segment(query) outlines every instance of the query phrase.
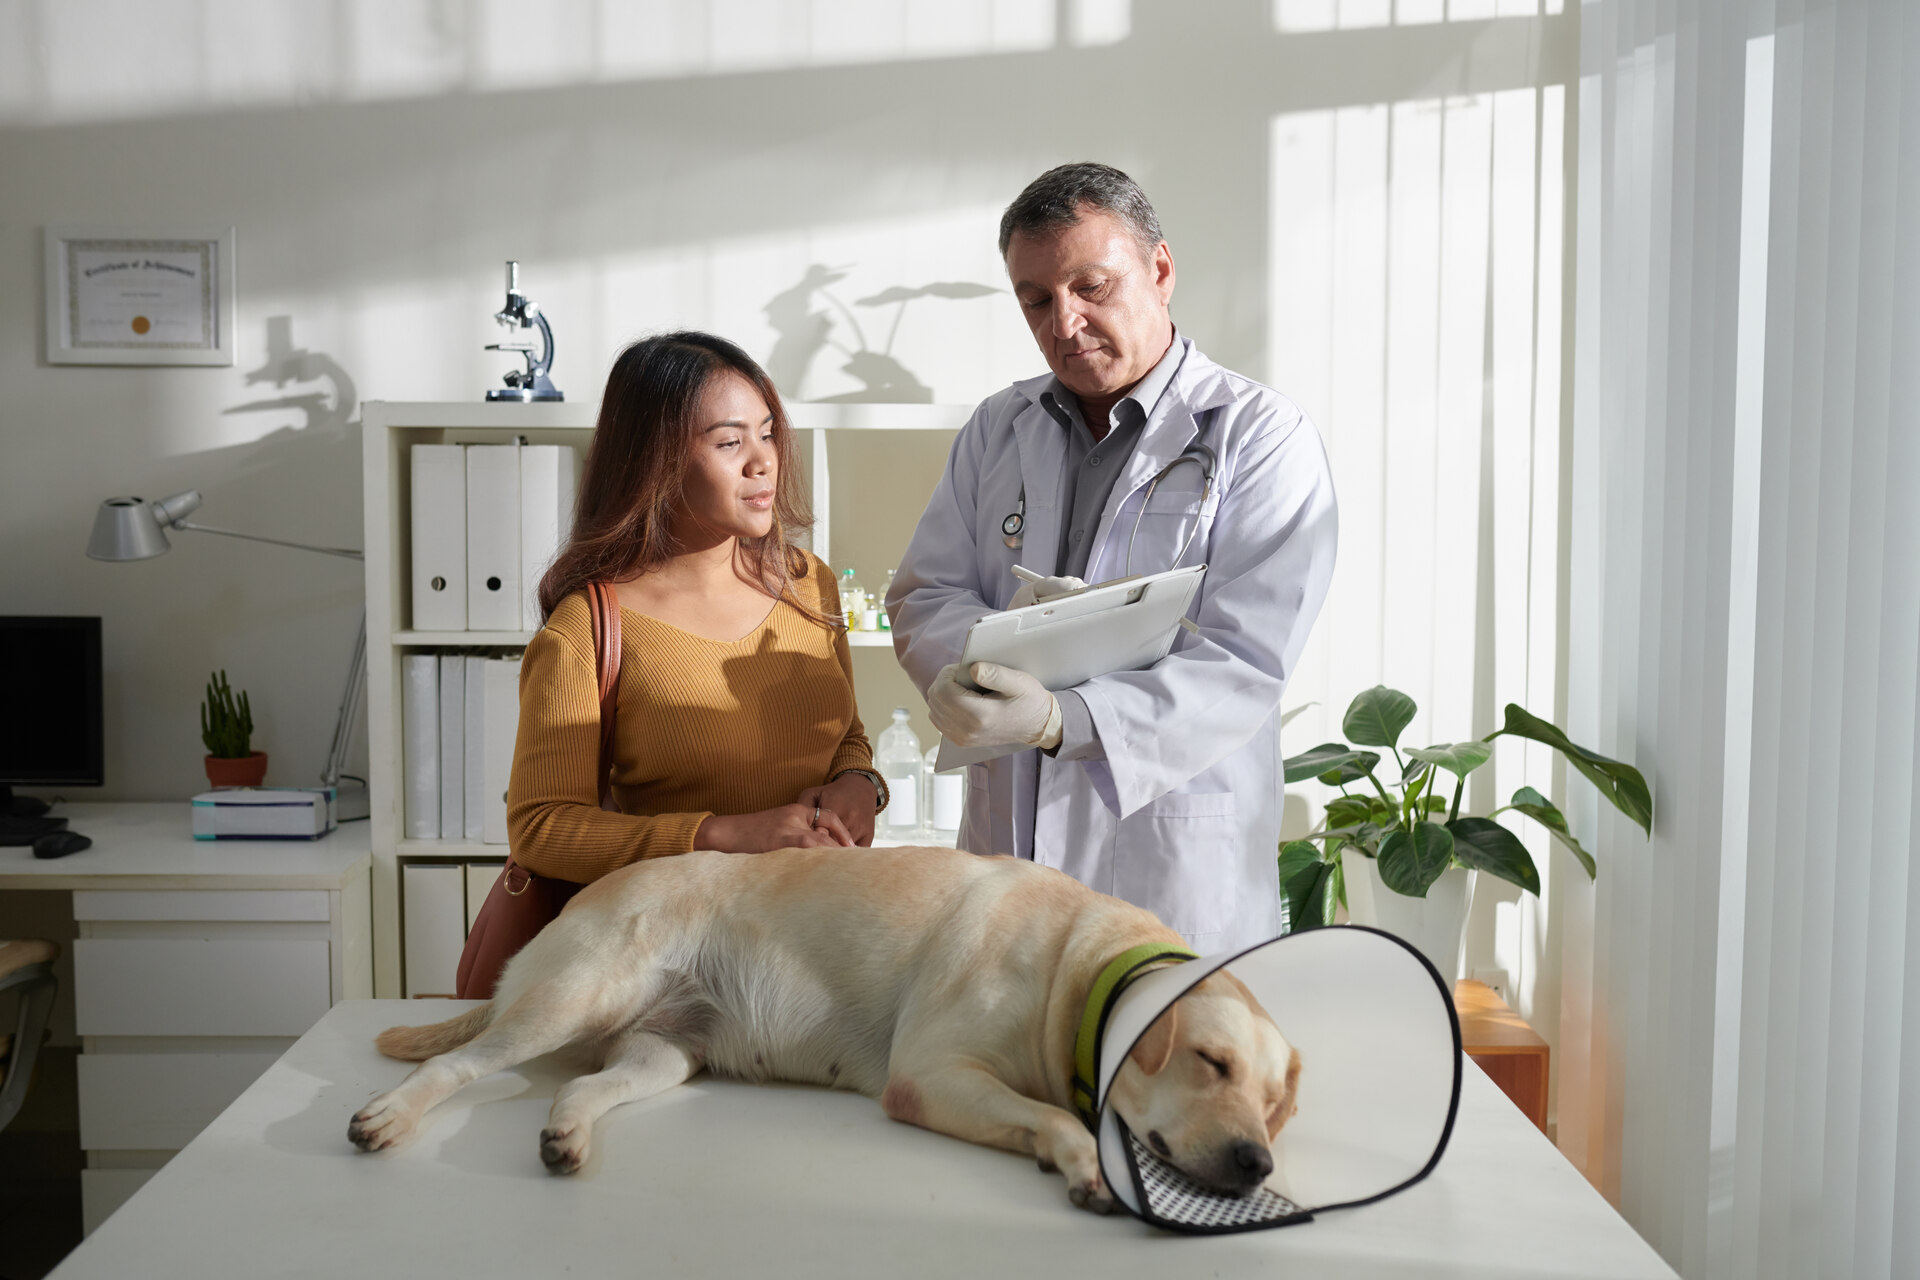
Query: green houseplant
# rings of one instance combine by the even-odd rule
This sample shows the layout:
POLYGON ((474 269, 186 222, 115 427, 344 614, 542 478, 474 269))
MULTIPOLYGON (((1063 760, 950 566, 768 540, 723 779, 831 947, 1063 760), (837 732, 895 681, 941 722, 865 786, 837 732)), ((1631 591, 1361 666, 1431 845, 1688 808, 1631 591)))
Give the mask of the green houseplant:
POLYGON ((201 736, 208 753, 205 758, 206 775, 213 786, 259 786, 264 779, 267 766, 267 753, 251 750, 252 719, 248 695, 242 690, 236 697, 228 682, 225 671, 221 670, 210 678, 200 710, 201 736))
POLYGON ((1485 871, 1537 895, 1541 886, 1537 868, 1525 845, 1495 817, 1515 811, 1542 825, 1577 858, 1591 878, 1597 873, 1595 861, 1572 834, 1562 813, 1534 787, 1522 787, 1503 805, 1482 816, 1460 812, 1467 776, 1491 759, 1493 739, 1509 735, 1553 746, 1618 809, 1650 835, 1652 802, 1646 781, 1636 768, 1575 745, 1558 727, 1509 702, 1502 727, 1484 738, 1402 751, 1397 743, 1418 709, 1411 696, 1379 685, 1356 696, 1342 721, 1347 742, 1326 743, 1284 760, 1285 780, 1289 784, 1314 778, 1342 792, 1328 804, 1324 826, 1304 839, 1287 842, 1279 852, 1280 885, 1293 930, 1331 924, 1337 908, 1347 901, 1346 850, 1371 860, 1387 891, 1423 899, 1443 874, 1454 868, 1485 871), (1365 747, 1384 747, 1398 767, 1398 782, 1390 786, 1378 777, 1383 755, 1365 747))

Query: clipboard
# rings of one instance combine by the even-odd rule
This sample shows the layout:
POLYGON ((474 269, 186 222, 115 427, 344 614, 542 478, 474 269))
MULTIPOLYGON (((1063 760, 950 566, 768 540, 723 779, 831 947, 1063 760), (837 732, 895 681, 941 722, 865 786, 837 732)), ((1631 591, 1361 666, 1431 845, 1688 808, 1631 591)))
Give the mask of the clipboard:
MULTIPOLYGON (((1148 668, 1168 655, 1207 568, 1204 564, 1115 580, 1022 608, 988 614, 969 627, 959 664, 965 673, 977 662, 989 662, 1026 671, 1052 692, 1073 688, 1099 675, 1148 668)), ((936 768, 943 771, 1031 749, 1021 744, 963 747, 943 740, 936 768)))

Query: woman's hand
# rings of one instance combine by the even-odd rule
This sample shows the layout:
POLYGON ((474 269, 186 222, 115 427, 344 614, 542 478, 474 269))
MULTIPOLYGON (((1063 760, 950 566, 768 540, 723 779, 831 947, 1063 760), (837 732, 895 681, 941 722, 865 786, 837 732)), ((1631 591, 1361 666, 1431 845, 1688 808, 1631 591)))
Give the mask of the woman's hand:
POLYGON ((855 841, 839 818, 822 806, 816 823, 813 803, 795 803, 744 815, 712 815, 696 831, 695 848, 739 853, 758 853, 789 848, 851 846, 855 841))
POLYGON ((800 794, 799 802, 805 806, 820 805, 823 822, 829 813, 836 817, 852 837, 852 843, 861 846, 870 846, 873 838, 878 800, 877 792, 870 779, 856 773, 845 773, 832 782, 821 786, 807 788, 800 794))

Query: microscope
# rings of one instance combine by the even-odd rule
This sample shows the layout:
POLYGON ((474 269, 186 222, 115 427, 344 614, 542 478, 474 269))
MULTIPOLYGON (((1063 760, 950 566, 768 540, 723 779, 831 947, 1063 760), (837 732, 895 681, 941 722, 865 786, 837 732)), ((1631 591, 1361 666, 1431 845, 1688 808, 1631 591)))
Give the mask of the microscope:
POLYGON ((504 376, 506 387, 487 390, 485 399, 490 402, 563 401, 563 393, 555 388, 548 376, 554 358, 554 341, 550 325, 537 304, 518 291, 518 261, 507 261, 507 305, 492 318, 508 330, 538 328, 541 339, 539 347, 529 342, 506 342, 487 345, 486 350, 520 352, 526 361, 527 369, 507 372, 504 376))

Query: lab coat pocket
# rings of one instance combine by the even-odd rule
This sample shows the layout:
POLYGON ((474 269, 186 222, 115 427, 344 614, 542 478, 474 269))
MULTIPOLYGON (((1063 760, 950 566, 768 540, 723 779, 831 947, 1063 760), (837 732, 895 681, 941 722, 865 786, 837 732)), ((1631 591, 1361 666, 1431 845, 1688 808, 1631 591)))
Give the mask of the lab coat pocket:
POLYGON ((1232 793, 1173 793, 1163 796, 1119 823, 1115 847, 1114 895, 1152 911, 1166 924, 1184 935, 1215 932, 1226 928, 1232 919, 1235 889, 1238 882, 1240 832, 1232 793))

